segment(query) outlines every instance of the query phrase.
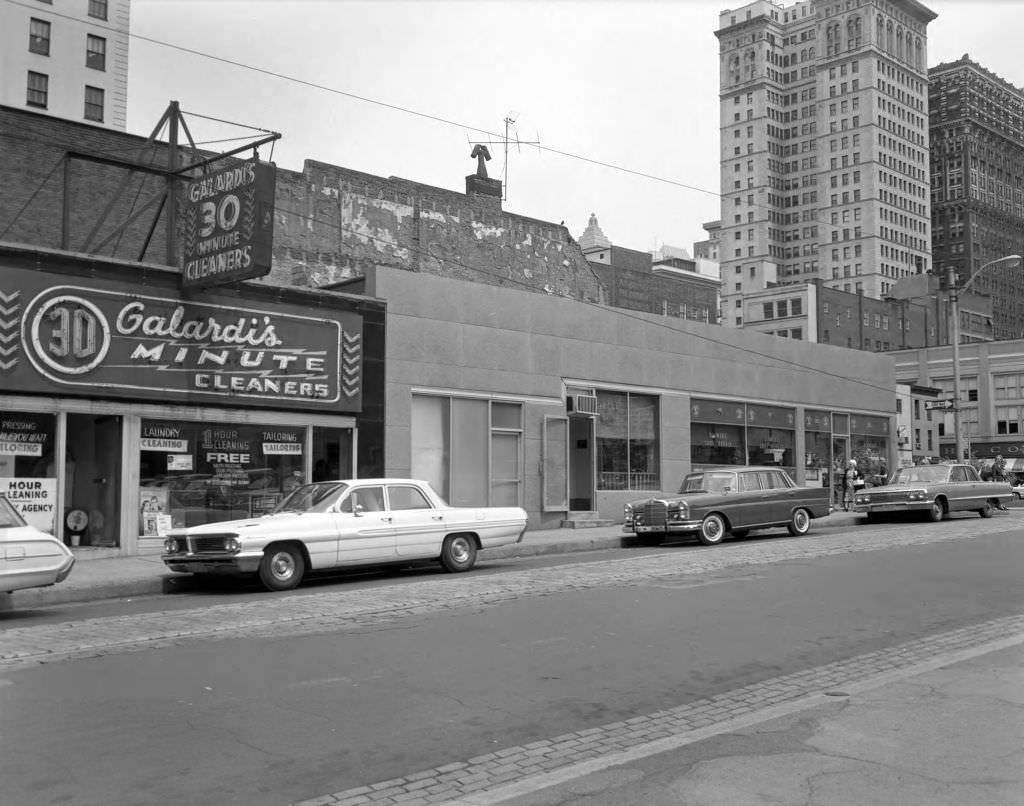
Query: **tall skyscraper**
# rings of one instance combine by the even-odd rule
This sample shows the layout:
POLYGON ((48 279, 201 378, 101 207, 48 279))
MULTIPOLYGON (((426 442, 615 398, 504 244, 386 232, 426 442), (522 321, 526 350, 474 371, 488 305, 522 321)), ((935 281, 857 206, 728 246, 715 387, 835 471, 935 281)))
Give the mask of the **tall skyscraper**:
POLYGON ((805 0, 785 6, 772 0, 759 0, 737 9, 722 12, 717 36, 720 42, 722 325, 743 326, 745 296, 777 285, 802 284, 819 277, 825 287, 884 299, 899 279, 928 271, 930 242, 927 25, 937 15, 915 0, 805 0))
MULTIPOLYGON (((1012 254, 1024 255, 1024 92, 965 56, 958 60, 929 69, 929 94, 932 186, 933 260, 937 271, 943 278, 952 267, 963 284, 987 262, 1012 254)), ((990 339, 1015 339, 1024 337, 1024 290, 1020 266, 1000 265, 978 274, 970 287, 973 291, 991 296, 990 339)))
POLYGON ((126 130, 130 0, 80 0, 74 3, 53 4, 51 0, 20 3, 0 2, 0 104, 120 130, 126 130))

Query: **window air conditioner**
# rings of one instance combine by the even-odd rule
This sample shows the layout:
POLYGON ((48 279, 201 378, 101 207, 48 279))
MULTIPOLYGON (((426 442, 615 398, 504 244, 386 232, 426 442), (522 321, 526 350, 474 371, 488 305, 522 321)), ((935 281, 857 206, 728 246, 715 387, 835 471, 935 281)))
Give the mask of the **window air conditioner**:
POLYGON ((567 411, 580 414, 597 415, 597 397, 588 395, 570 395, 567 400, 567 411))

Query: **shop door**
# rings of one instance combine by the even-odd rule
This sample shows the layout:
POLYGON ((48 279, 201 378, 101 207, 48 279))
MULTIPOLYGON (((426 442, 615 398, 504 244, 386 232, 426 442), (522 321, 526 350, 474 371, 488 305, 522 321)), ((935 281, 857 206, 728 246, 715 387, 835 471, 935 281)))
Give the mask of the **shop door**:
POLYGON ((832 446, 832 456, 830 477, 832 493, 832 506, 842 508, 844 501, 844 482, 847 462, 849 458, 849 439, 845 437, 833 437, 832 446))
POLYGON ((594 440, 594 418, 587 416, 569 416, 569 465, 570 511, 594 511, 594 473, 595 475, 593 446, 594 440))
POLYGON ((81 545, 117 547, 120 543, 121 467, 122 443, 122 417, 117 415, 99 415, 68 413, 67 418, 66 455, 65 459, 66 487, 70 494, 65 504, 66 511, 65 524, 81 545))

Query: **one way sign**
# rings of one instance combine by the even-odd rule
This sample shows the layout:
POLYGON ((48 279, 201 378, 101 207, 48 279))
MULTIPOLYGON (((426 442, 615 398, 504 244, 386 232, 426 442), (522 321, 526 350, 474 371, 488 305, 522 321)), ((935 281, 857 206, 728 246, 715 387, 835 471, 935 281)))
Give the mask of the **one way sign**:
POLYGON ((933 410, 938 409, 949 410, 954 408, 954 401, 951 399, 946 399, 942 400, 925 401, 925 410, 933 410))

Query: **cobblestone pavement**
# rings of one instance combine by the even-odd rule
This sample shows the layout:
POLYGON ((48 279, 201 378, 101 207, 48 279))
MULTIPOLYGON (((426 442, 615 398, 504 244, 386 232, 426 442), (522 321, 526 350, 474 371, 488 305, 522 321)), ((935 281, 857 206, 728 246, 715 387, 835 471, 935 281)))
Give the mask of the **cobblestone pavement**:
POLYGON ((778 677, 671 708, 466 759, 392 779, 297 802, 290 806, 424 806, 431 803, 446 806, 490 806, 601 770, 632 762, 639 758, 674 750, 703 739, 822 704, 830 696, 844 696, 995 650, 1024 643, 1024 615, 997 619, 778 677))
POLYGON ((980 521, 973 517, 908 528, 885 526, 878 528, 863 527, 833 535, 798 538, 769 537, 701 549, 665 547, 656 554, 509 572, 500 575, 443 577, 359 591, 336 590, 300 597, 269 597, 239 604, 90 619, 35 626, 14 627, 0 631, 0 671, 41 663, 49 663, 193 642, 249 637, 270 637, 364 629, 418 615, 467 607, 491 607, 523 597, 602 587, 616 587, 647 584, 654 580, 689 575, 699 575, 732 567, 763 564, 964 539, 1020 529, 1014 521, 980 521))

